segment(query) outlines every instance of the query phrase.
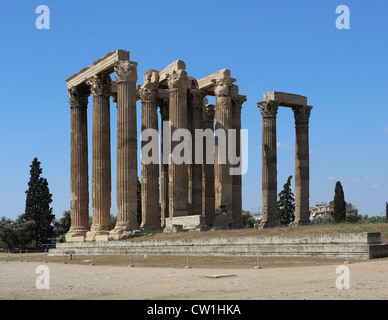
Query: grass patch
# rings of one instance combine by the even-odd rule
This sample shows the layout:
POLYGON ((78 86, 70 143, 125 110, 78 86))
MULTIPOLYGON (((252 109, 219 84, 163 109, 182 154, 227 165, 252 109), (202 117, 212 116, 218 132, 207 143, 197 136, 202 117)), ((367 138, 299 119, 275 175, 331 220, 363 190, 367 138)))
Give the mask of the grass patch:
POLYGON ((269 236, 294 235, 317 234, 348 233, 377 232, 381 232, 381 242, 388 242, 388 223, 378 223, 368 224, 362 223, 358 224, 348 223, 342 223, 340 224, 318 225, 278 227, 266 229, 245 229, 225 230, 195 231, 189 231, 166 233, 160 232, 152 233, 131 239, 130 241, 156 240, 161 239, 170 240, 202 238, 211 238, 253 236, 269 236))

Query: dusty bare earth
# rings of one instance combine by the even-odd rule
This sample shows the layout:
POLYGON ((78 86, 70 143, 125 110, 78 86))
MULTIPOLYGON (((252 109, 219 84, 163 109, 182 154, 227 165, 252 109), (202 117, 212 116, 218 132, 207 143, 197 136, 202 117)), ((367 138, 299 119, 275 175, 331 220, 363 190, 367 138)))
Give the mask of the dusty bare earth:
POLYGON ((48 258, 48 263, 43 263, 42 254, 30 255, 27 263, 24 257, 16 254, 0 260, 0 300, 50 299, 66 300, 71 299, 92 300, 108 299, 197 300, 260 300, 305 299, 309 300, 388 299, 388 259, 380 259, 361 262, 353 261, 348 265, 350 274, 350 289, 337 289, 336 280, 340 275, 335 272, 337 267, 345 262, 341 260, 278 258, 263 257, 258 263, 263 269, 254 269, 258 261, 253 257, 238 257, 213 260, 209 258, 191 257, 189 264, 193 268, 184 268, 187 264, 186 257, 152 257, 134 256, 132 260, 134 267, 129 269, 128 256, 94 256, 94 266, 88 265, 90 257, 80 256, 66 264, 62 264, 62 258, 48 258), (43 274, 36 273, 36 268, 40 265, 47 265, 49 272, 49 289, 37 289, 36 279, 43 274))

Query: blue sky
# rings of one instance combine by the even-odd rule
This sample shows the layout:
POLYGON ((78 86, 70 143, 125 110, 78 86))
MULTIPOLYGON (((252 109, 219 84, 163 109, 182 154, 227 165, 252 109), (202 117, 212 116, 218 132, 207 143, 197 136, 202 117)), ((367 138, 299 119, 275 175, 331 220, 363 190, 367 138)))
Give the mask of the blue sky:
MULTIPOLYGON (((188 74, 199 79, 224 68, 230 69, 240 88, 240 93, 248 96, 242 114, 242 127, 249 131, 249 170, 243 177, 243 209, 255 211, 261 207, 261 131, 262 119, 257 104, 267 91, 283 91, 307 96, 309 104, 314 106, 310 120, 310 206, 333 199, 335 182, 342 181, 346 199, 358 207, 361 214, 376 215, 382 214, 388 201, 388 115, 386 95, 388 88, 388 18, 388 2, 384 0, 360 1, 329 0, 323 1, 300 0, 250 1, 155 1, 89 1, 18 0, 2 4, 2 15, 0 19, 1 55, 0 65, 2 72, 0 86, 2 94, 0 132, 0 215, 14 219, 23 212, 30 165, 35 156, 39 159, 53 195, 53 208, 57 218, 70 208, 70 113, 65 79, 111 51, 121 49, 131 51, 131 60, 138 62, 138 84, 142 84, 144 71, 151 68, 161 70, 176 59, 185 61, 188 74), (50 30, 39 30, 35 27, 36 7, 43 4, 50 8, 50 30), (335 12, 338 5, 347 5, 350 10, 350 30, 338 30, 334 24, 338 16, 335 12)), ((288 176, 294 174, 294 121, 292 111, 282 107, 278 114, 278 187, 280 191, 288 176)), ((116 108, 112 106, 112 185, 115 186, 116 108)), ((116 214, 116 193, 113 187, 111 213, 116 214)), ((91 117, 88 127, 91 133, 91 117)))

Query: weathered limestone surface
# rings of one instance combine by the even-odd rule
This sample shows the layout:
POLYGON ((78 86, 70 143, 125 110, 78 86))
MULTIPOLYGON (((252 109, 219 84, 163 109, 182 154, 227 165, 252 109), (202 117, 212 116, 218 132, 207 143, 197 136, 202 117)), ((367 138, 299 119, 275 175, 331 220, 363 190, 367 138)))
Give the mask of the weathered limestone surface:
POLYGON ((312 108, 311 106, 303 106, 301 107, 293 107, 295 122, 296 136, 295 140, 296 145, 295 152, 295 224, 310 224, 309 215, 309 139, 309 119, 312 108))
POLYGON ((295 225, 310 224, 309 215, 309 144, 308 127, 310 114, 312 107, 307 105, 307 98, 303 96, 274 91, 264 94, 264 101, 257 104, 261 109, 263 120, 263 147, 262 168, 263 172, 262 176, 263 206, 263 214, 262 227, 269 227, 274 226, 278 223, 276 210, 277 194, 277 176, 276 165, 277 161, 276 150, 276 114, 279 106, 291 107, 294 113, 295 121, 296 136, 295 141, 296 145, 295 158, 295 225))
POLYGON ((81 70, 81 71, 66 79, 68 89, 77 86, 86 82, 92 77, 99 74, 108 74, 114 72, 112 71, 117 62, 129 60, 129 52, 124 50, 117 50, 109 53, 102 58, 94 62, 92 66, 89 66, 81 70))
MULTIPOLYGON (((145 230, 159 229, 161 227, 161 223, 159 219, 159 166, 158 162, 154 163, 146 164, 142 161, 141 182, 142 210, 142 221, 141 228, 145 230)), ((144 85, 140 88, 139 92, 142 103, 142 132, 148 129, 152 129, 158 131, 158 118, 157 113, 158 99, 156 83, 151 81, 155 72, 152 69, 146 72, 144 79, 144 85)), ((159 158, 158 150, 154 150, 157 152, 156 159, 159 158)), ((142 141, 142 147, 147 143, 142 141)))
MULTIPOLYGON (((213 148, 214 140, 212 139, 208 142, 204 140, 203 149, 203 154, 202 177, 202 215, 205 221, 205 225, 209 228, 214 225, 215 215, 215 199, 214 166, 214 146, 213 148), (207 161, 208 153, 211 153, 211 161, 207 161)), ((207 104, 203 108, 203 128, 206 130, 211 130, 212 134, 214 133, 215 105, 207 104)))
POLYGON ((230 88, 234 80, 231 78, 222 78, 224 79, 215 80, 215 88, 214 90, 216 98, 215 127, 216 133, 220 128, 225 134, 225 142, 218 138, 216 139, 215 150, 215 205, 216 211, 215 226, 226 226, 232 224, 232 177, 230 174, 230 164, 228 158, 228 130, 232 128, 232 100, 230 94, 230 88), (221 219, 217 219, 219 215, 221 219))
MULTIPOLYGON (((171 152, 170 156, 169 169, 169 217, 184 216, 188 215, 188 171, 186 163, 179 163, 179 160, 171 152)), ((185 70, 179 70, 173 72, 168 79, 168 85, 170 94, 169 103, 169 118, 171 125, 171 134, 173 136, 177 129, 187 129, 187 95, 189 80, 185 70)), ((178 143, 177 141, 171 141, 171 150, 175 150, 178 143)))
POLYGON ((263 218, 260 226, 264 228, 273 227, 278 224, 277 207, 277 156, 276 123, 276 117, 279 105, 276 101, 270 100, 272 101, 265 101, 258 104, 263 118, 262 135, 262 186, 263 218))
POLYGON ((115 67, 117 83, 117 169, 116 173, 117 213, 117 221, 114 230, 110 231, 109 238, 113 240, 121 240, 132 236, 132 231, 138 229, 137 218, 137 135, 136 102, 137 63, 126 60, 119 62, 115 67))
POLYGON ((86 241, 94 241, 96 235, 108 235, 111 223, 110 211, 111 205, 111 166, 110 133, 110 88, 111 80, 109 74, 104 74, 99 76, 95 76, 88 80, 93 96, 93 144, 92 167, 92 201, 93 217, 91 229, 86 236, 86 241))
POLYGON ((66 240, 71 241, 80 237, 84 237, 89 228, 89 199, 88 176, 88 149, 87 114, 88 94, 80 92, 78 88, 75 87, 69 90, 69 98, 71 109, 71 191, 72 195, 71 206, 71 226, 69 231, 66 235, 66 240))

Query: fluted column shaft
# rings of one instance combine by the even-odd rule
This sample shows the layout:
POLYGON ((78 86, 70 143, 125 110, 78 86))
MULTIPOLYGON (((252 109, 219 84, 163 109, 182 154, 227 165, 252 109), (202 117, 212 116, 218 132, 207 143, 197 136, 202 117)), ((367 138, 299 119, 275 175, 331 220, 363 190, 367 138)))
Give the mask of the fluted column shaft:
MULTIPOLYGON (((159 217, 159 162, 146 164, 143 161, 142 165, 141 178, 142 219, 141 228, 147 230, 161 228, 161 223, 159 217)), ((157 92, 144 86, 139 91, 142 102, 142 130, 151 129, 158 131, 157 98, 157 92)), ((159 158, 159 148, 151 150, 157 153, 156 158, 159 158)), ((142 140, 142 147, 148 142, 142 140)), ((160 146, 158 142, 156 146, 160 146)))
POLYGON ((110 133, 110 98, 111 80, 109 75, 103 75, 94 77, 88 81, 91 87, 91 91, 93 95, 93 116, 92 167, 92 218, 91 237, 108 234, 111 224, 110 210, 111 206, 111 166, 110 133))
POLYGON ((216 214, 221 212, 232 214, 232 177, 230 174, 230 165, 228 159, 228 130, 232 128, 232 100, 230 94, 230 87, 232 83, 229 78, 217 80, 215 89, 216 105, 215 120, 216 118, 215 128, 216 132, 220 129, 225 135, 225 144, 220 145, 220 140, 216 137, 215 150, 215 202, 216 214), (222 162, 219 154, 222 153, 224 157, 222 162))
POLYGON ((195 129, 202 129, 202 116, 203 94, 196 88, 190 89, 188 104, 188 109, 189 113, 188 122, 189 129, 191 133, 192 139, 192 146, 193 146, 191 155, 192 163, 189 167, 189 195, 188 199, 189 203, 189 215, 200 215, 202 211, 202 165, 195 163, 195 147, 196 143, 195 138, 195 129))
POLYGON ((277 151, 276 128, 276 116, 279 105, 274 101, 267 101, 259 103, 259 105, 263 119, 262 134, 262 185, 263 217, 261 225, 263 228, 276 226, 278 223, 277 198, 277 151))
POLYGON ((295 150, 295 223, 300 224, 307 224, 310 222, 309 217, 309 119, 312 106, 304 106, 302 107, 294 107, 293 109, 294 113, 296 134, 295 141, 296 145, 295 150))
MULTIPOLYGON (((202 177, 202 215, 205 220, 205 225, 209 228, 213 226, 215 218, 215 194, 214 171, 214 162, 208 163, 207 164, 206 159, 208 155, 207 153, 212 153, 214 157, 214 150, 213 141, 209 144, 203 143, 203 154, 202 177)), ((203 129, 205 130, 210 129, 213 133, 214 131, 215 106, 210 104, 203 107, 203 129)))
POLYGON ((236 227, 243 227, 242 216, 242 187, 241 164, 242 159, 241 154, 241 113, 242 105, 246 100, 246 96, 237 96, 233 98, 232 125, 233 129, 236 130, 236 157, 240 157, 240 162, 232 166, 239 169, 239 174, 234 174, 232 177, 232 191, 233 199, 232 197, 233 211, 233 220, 236 227))
POLYGON ((87 120, 87 112, 88 94, 81 94, 77 88, 74 88, 69 91, 69 97, 71 108, 71 192, 72 196, 71 203, 71 226, 66 238, 69 241, 72 237, 85 236, 89 228, 89 200, 88 177, 88 143, 87 120))
MULTIPOLYGON (((188 171, 186 163, 178 164, 174 158, 173 155, 174 148, 180 143, 176 141, 171 141, 171 147, 172 153, 170 154, 169 165, 169 219, 178 216, 186 216, 188 213, 188 171)), ((175 131, 178 129, 187 129, 187 100, 188 80, 187 73, 183 70, 179 70, 173 72, 169 79, 168 85, 169 87, 169 119, 171 126, 171 135, 173 136, 175 131)))
POLYGON ((168 194, 169 182, 169 172, 168 167, 169 167, 168 163, 164 163, 163 159, 163 155, 164 125, 164 121, 169 121, 169 103, 168 99, 164 101, 161 101, 160 106, 160 110, 162 126, 161 131, 161 153, 160 157, 161 161, 161 177, 160 181, 161 209, 161 227, 165 227, 165 220, 169 215, 169 198, 168 194))
POLYGON ((116 234, 119 230, 128 231, 138 229, 137 216, 137 134, 136 101, 137 95, 136 91, 137 73, 137 63, 130 61, 121 61, 115 68, 117 83, 117 161, 116 177, 117 219, 115 230, 116 234))

